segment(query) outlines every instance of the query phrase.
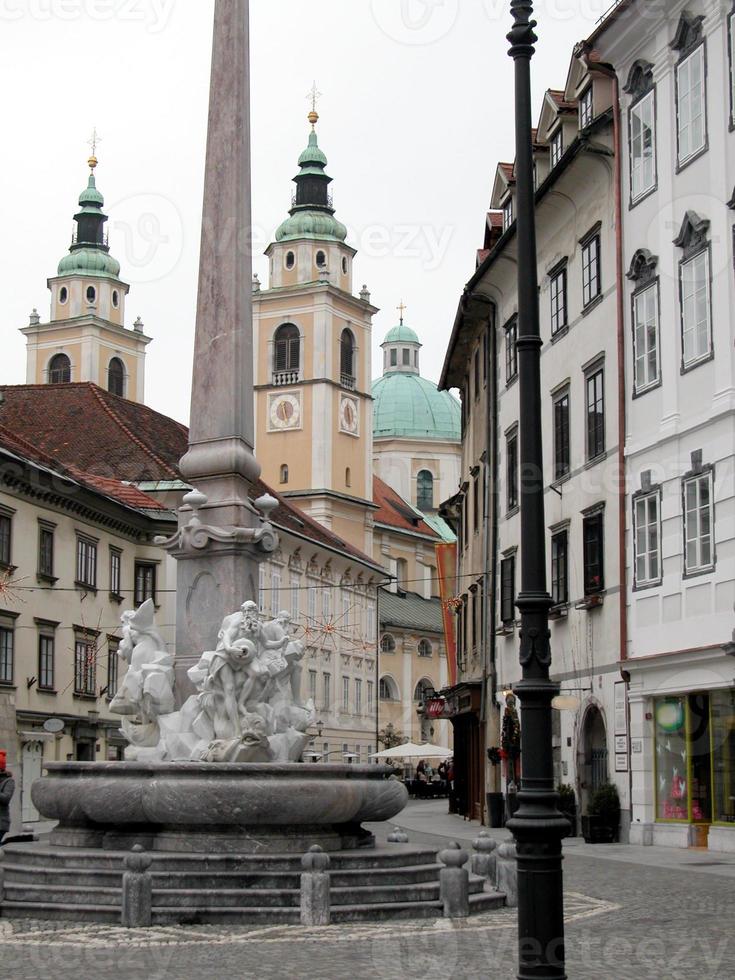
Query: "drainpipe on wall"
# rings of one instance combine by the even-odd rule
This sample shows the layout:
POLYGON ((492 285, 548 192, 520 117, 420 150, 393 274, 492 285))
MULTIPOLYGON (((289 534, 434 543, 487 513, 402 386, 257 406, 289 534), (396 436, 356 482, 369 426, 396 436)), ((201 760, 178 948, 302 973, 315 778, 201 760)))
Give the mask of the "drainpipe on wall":
MULTIPOLYGON (((618 552, 620 572, 620 608, 619 619, 621 676, 628 687, 631 674, 626 670, 628 633, 626 528, 627 518, 626 489, 626 407, 625 304, 626 282, 624 262, 623 223, 623 178, 622 157, 623 147, 619 81, 616 72, 609 66, 598 63, 596 52, 587 52, 585 59, 590 71, 595 71, 611 79, 613 88, 614 153, 615 191, 616 259, 617 340, 618 369, 617 373, 618 391, 618 501, 619 521, 618 552)), ((629 743, 628 750, 628 779, 631 823, 633 814, 632 793, 632 775, 630 745, 630 707, 626 697, 626 713, 629 743)))

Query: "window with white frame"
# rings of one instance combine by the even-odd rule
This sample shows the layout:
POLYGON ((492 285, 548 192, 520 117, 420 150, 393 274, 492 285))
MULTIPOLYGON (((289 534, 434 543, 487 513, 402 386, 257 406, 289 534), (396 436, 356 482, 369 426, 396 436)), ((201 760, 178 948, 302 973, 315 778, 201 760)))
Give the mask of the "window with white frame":
POLYGON ((659 490, 636 497, 634 504, 635 579, 637 587, 658 584, 662 578, 661 559, 661 498, 659 490))
POLYGON ((298 622, 300 617, 300 604, 301 582, 300 577, 292 575, 290 580, 291 586, 291 617, 293 622, 298 622))
POLYGON ((355 705, 355 714, 360 715, 362 714, 362 679, 355 679, 354 683, 355 705))
POLYGON ((677 91, 677 113, 678 157, 679 165, 685 164, 705 148, 707 139, 706 112, 705 53, 704 44, 702 44, 679 64, 676 69, 677 91))
POLYGON ((317 591, 315 585, 310 585, 307 590, 307 614, 310 624, 313 624, 316 617, 317 595, 317 591))
POLYGON ((708 358, 711 352, 710 256, 708 248, 680 264, 680 273, 682 347, 684 368, 689 367, 704 359, 708 358))
POLYGON ((712 569, 715 563, 714 542, 714 513, 712 472, 710 471, 684 480, 684 523, 685 549, 685 574, 692 574, 712 569))
POLYGON ((15 637, 13 628, 8 626, 0 626, 0 685, 12 685, 14 680, 14 643, 15 637))
POLYGON ((323 709, 327 711, 331 710, 331 676, 328 672, 323 675, 323 709))
POLYGON ((375 618, 375 606, 372 601, 368 601, 366 613, 366 629, 367 639, 370 641, 374 641, 376 637, 375 618))
POLYGON ((587 307, 600 296, 602 290, 601 283, 600 257, 601 241, 599 233, 595 233, 582 242, 582 270, 583 292, 583 307, 587 307))
POLYGON ((551 325, 552 338, 568 326, 567 305, 567 270, 566 266, 550 274, 551 325))
POLYGON ((309 670, 309 696, 311 701, 316 702, 317 686, 317 670, 309 670))
POLYGON ((367 713, 372 714, 374 707, 374 681, 367 681, 367 713))
POLYGON ((656 183, 656 132, 655 109, 655 91, 650 91, 630 108, 630 129, 629 138, 630 144, 631 198, 634 203, 654 188, 656 183))
POLYGON ((564 150, 563 131, 561 127, 556 134, 552 137, 550 145, 551 147, 550 155, 551 159, 551 168, 553 169, 560 161, 563 155, 564 150))
POLYGON ((593 101, 593 89, 591 84, 580 97, 579 102, 579 112, 580 128, 583 129, 590 125, 594 118, 593 101))
POLYGON ((640 393, 658 384, 660 377, 659 320, 659 284, 655 282, 651 285, 633 295, 634 381, 636 393, 640 393))
POLYGON ((280 610, 281 586, 281 572, 274 569, 272 573, 271 584, 270 608, 273 615, 277 615, 280 610))
POLYGON ((343 677, 342 680, 343 684, 342 693, 342 708, 343 712, 349 712, 350 702, 350 679, 347 677, 343 677))
POLYGON ((514 214, 513 199, 511 195, 503 206, 503 230, 506 231, 510 228, 514 220, 514 214))
POLYGON ((325 586, 322 591, 322 610, 325 624, 330 622, 332 615, 332 596, 329 586, 325 586))

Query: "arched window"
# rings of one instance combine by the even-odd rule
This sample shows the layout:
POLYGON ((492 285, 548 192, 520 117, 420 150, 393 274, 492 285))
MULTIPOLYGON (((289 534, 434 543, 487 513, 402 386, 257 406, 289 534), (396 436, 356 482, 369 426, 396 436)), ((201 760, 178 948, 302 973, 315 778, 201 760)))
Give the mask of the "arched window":
POLYGON ((380 678, 379 685, 379 696, 381 701, 399 701, 400 699, 399 691, 396 682, 389 676, 384 676, 380 678))
POLYGON ((417 481, 417 508, 422 511, 429 511, 434 509, 434 478, 431 472, 424 470, 418 474, 417 481))
POLYGON ((287 269, 290 270, 294 268, 295 264, 295 255, 293 251, 289 251, 286 256, 285 263, 287 269))
POLYGON ((436 693, 433 683, 424 677, 417 685, 414 694, 414 701, 423 703, 436 693))
POLYGON ((86 296, 88 303, 93 304, 96 302, 97 295, 95 287, 91 285, 87 287, 86 296))
POLYGON ((381 652, 391 654, 395 652, 396 646, 395 638, 390 634, 384 634, 381 640, 381 652))
POLYGON ((125 373, 124 364, 119 358, 115 357, 110 362, 108 369, 108 391, 113 394, 123 397, 125 384, 125 373))
POLYGON ((431 643, 426 639, 420 639, 418 646, 418 655, 424 658, 428 658, 432 657, 432 652, 433 652, 431 643))
POLYGON ((48 380, 50 384, 71 383, 71 363, 69 357, 64 354, 57 354, 52 359, 49 365, 48 374, 48 380))
POLYGON ((283 464, 280 469, 280 484, 288 484, 289 480, 289 469, 288 465, 283 464))
POLYGON ((342 383, 352 385, 355 377, 355 339, 351 329, 346 329, 342 331, 341 340, 341 367, 342 383))
POLYGON ((298 372, 300 367, 300 336, 298 328, 293 324, 282 324, 276 332, 274 342, 274 372, 278 374, 284 372, 298 372))
POLYGON ((316 264, 318 268, 322 269, 326 268, 327 264, 327 260, 326 253, 320 250, 316 254, 316 264))

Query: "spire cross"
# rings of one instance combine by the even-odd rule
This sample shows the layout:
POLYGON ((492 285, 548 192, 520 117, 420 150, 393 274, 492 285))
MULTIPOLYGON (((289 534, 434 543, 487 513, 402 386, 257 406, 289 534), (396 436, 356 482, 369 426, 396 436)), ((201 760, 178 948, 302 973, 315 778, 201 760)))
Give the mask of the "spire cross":
POLYGON ((403 326, 404 324, 404 314, 408 307, 404 303, 402 299, 400 304, 397 308, 400 313, 400 325, 403 326))
POLYGON ((91 148, 91 157, 89 161, 91 169, 94 170, 97 165, 97 158, 96 153, 98 145, 102 140, 95 127, 93 129, 92 137, 88 142, 88 144, 91 148))
POLYGON ((308 93, 307 98, 311 102, 312 108, 312 112, 316 112, 318 102, 322 96, 322 93, 318 91, 316 81, 314 81, 311 91, 308 93))

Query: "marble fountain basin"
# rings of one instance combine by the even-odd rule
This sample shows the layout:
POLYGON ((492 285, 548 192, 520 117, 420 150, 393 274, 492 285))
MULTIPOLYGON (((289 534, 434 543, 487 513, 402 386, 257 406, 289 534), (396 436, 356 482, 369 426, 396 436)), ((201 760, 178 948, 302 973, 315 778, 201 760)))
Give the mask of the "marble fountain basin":
POLYGON ((390 768, 376 765, 164 763, 115 762, 109 763, 49 763, 45 775, 32 785, 32 802, 44 818, 59 822, 51 838, 51 845, 119 850, 142 844, 147 850, 206 853, 301 853, 317 843, 330 852, 374 845, 373 837, 361 828, 361 822, 388 821, 404 808, 409 797, 403 784, 391 777, 390 768))

